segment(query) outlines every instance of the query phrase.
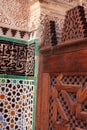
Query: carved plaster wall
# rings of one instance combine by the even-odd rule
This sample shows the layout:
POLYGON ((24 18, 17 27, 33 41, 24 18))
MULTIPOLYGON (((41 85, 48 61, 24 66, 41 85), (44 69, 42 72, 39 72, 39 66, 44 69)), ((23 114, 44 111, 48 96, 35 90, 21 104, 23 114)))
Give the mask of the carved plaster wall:
POLYGON ((57 39, 59 43, 61 31, 63 27, 63 23, 65 14, 65 9, 63 10, 58 10, 60 9, 58 5, 57 6, 54 4, 48 3, 50 4, 46 3, 42 2, 42 3, 37 2, 33 4, 30 8, 31 15, 30 17, 30 21, 29 25, 31 33, 31 38, 39 38, 39 45, 42 46, 42 44, 47 45, 48 45, 49 42, 51 44, 50 28, 49 24, 51 20, 54 21, 55 21, 56 29, 57 39))
POLYGON ((51 38, 52 34, 51 36, 50 23, 50 21, 54 21, 55 23, 55 27, 57 42, 60 43, 61 38, 61 34, 63 27, 65 15, 65 8, 62 9, 59 5, 55 4, 57 5, 54 4, 54 5, 50 3, 50 6, 49 4, 45 5, 47 4, 41 5, 42 6, 41 11, 41 18, 40 16, 41 22, 40 22, 42 27, 42 24, 44 28, 43 33, 41 39, 43 39, 43 41, 44 45, 48 46, 50 42, 50 45, 52 43, 51 38))
POLYGON ((29 29, 28 25, 29 21, 30 12, 29 11, 29 1, 27 0, 0 0, 0 26, 2 26, 6 27, 20 30, 24 30, 28 31, 29 29))
MULTIPOLYGON (((50 20, 51 20, 55 21, 56 27, 57 38, 58 42, 60 41, 61 33, 63 27, 63 23, 65 15, 65 12, 71 8, 79 4, 81 4, 85 7, 86 13, 87 15, 87 0, 51 0, 31 0, 33 1, 25 0, 0 0, 0 25, 1 27, 5 27, 11 29, 19 30, 22 31, 26 31, 26 36, 25 34, 23 38, 20 38, 20 34, 17 30, 15 37, 19 39, 23 39, 26 40, 34 38, 39 38, 39 42, 42 43, 44 42, 46 44, 49 42, 47 41, 51 42, 50 40, 49 25, 48 25, 50 20), (30 3, 33 2, 33 4, 30 3), (29 34, 27 33, 30 32, 29 34)), ((11 31, 7 31, 6 37, 10 37, 14 38, 13 37, 11 33, 11 31)), ((0 31, 1 35, 2 33, 2 31, 0 31)))
POLYGON ((56 31, 55 29, 56 33, 57 41, 59 43, 61 38, 61 34, 64 22, 64 16, 58 15, 59 16, 55 16, 51 11, 49 15, 49 13, 43 13, 47 11, 45 10, 43 10, 41 13, 40 20, 40 24, 39 29, 37 34, 39 38, 40 36, 40 44, 43 45, 41 44, 47 45, 45 46, 51 45, 52 42, 51 39, 50 25, 50 21, 54 21, 55 23, 56 31), (42 33, 39 33, 40 32, 42 33))

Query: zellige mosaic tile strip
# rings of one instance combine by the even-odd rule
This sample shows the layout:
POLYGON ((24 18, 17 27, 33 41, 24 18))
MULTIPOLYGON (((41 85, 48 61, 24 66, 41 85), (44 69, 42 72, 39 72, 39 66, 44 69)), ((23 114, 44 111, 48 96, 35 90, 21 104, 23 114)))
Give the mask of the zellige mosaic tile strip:
POLYGON ((32 80, 14 79, 6 78, 8 79, 2 78, 0 78, 0 87, 1 85, 0 90, 0 113, 1 111, 2 115, 0 115, 0 125, 2 126, 2 130, 6 129, 9 130, 13 129, 20 130, 32 130, 33 124, 32 125, 33 119, 32 121, 33 117, 33 107, 34 91, 34 81, 32 80))

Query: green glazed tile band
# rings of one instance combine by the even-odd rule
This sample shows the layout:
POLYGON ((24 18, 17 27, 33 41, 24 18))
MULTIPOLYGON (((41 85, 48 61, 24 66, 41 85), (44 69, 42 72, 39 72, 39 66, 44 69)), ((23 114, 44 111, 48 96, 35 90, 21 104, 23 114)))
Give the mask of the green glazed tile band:
POLYGON ((35 80, 34 79, 33 75, 32 77, 24 76, 10 75, 4 74, 0 74, 0 78, 6 78, 19 79, 31 80, 35 80))
POLYGON ((35 46, 35 64, 34 77, 34 93, 33 106, 33 116, 32 120, 33 124, 32 126, 32 130, 35 130, 35 120, 36 106, 36 90, 37 80, 38 66, 38 39, 34 39, 34 40, 27 41, 30 43, 28 44, 33 44, 34 42, 35 46))
POLYGON ((16 39, 12 38, 8 38, 3 36, 0 36, 0 40, 4 40, 7 41, 20 43, 27 44, 27 41, 23 40, 16 39))

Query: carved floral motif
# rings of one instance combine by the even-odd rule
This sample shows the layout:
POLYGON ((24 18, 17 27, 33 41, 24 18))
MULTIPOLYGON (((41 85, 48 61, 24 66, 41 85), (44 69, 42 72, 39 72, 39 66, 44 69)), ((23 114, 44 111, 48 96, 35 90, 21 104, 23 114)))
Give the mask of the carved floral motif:
POLYGON ((0 0, 0 23, 5 26, 23 30, 27 30, 28 28, 29 13, 29 1, 25 0, 20 1, 22 0, 0 0))

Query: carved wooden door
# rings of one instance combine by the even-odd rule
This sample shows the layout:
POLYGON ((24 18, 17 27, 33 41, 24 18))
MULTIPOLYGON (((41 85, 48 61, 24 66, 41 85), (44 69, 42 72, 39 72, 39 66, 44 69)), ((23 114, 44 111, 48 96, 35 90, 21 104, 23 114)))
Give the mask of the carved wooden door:
POLYGON ((52 76, 50 77, 51 85, 50 83, 49 100, 49 130, 87 130, 87 96, 87 89, 86 85, 87 81, 87 76, 77 75, 79 76, 73 75, 66 75, 60 74, 56 76, 52 76))

